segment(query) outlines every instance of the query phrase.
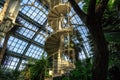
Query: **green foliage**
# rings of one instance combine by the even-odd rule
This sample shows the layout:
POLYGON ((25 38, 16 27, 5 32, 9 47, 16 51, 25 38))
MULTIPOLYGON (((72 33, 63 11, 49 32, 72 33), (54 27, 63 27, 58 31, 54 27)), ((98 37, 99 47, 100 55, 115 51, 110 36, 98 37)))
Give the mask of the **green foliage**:
POLYGON ((46 64, 46 60, 44 59, 40 60, 39 60, 35 62, 35 66, 34 64, 31 68, 30 66, 31 79, 32 80, 42 80, 42 78, 44 78, 46 66, 48 66, 46 64))
POLYGON ((84 0, 83 11, 86 12, 87 12, 88 6, 88 1, 90 0, 84 0))
MULTIPOLYGON (((86 14, 87 13, 89 2, 91 0, 83 0, 84 5, 83 6, 83 10, 86 14)), ((96 4, 100 3, 99 2, 99 0, 96 0, 96 4)))
POLYGON ((120 20, 119 16, 120 17, 119 13, 119 9, 117 8, 119 8, 120 0, 109 0, 107 7, 107 8, 104 13, 103 17, 102 22, 103 27, 106 28, 107 26, 107 29, 116 30, 114 29, 119 29, 119 24, 120 20))
POLYGON ((40 60, 35 61, 35 63, 30 64, 32 63, 28 64, 27 64, 26 68, 21 72, 23 73, 21 73, 24 78, 24 79, 33 80, 44 80, 45 74, 45 70, 47 66, 47 60, 43 58, 40 60))
POLYGON ((114 1, 113 5, 115 6, 119 6, 120 4, 120 0, 112 0, 114 1))
POLYGON ((62 80, 70 80, 68 77, 64 77, 62 80))
POLYGON ((6 70, 2 68, 0 68, 0 80, 17 80, 19 77, 20 72, 15 70, 9 70, 11 69, 6 70))
POLYGON ((71 78, 69 79, 74 80, 72 79, 77 80, 91 80, 92 75, 91 71, 92 73, 91 69, 92 71, 92 65, 90 61, 92 59, 88 58, 90 59, 86 59, 86 60, 82 62, 80 61, 76 62, 76 70, 75 68, 72 72, 71 70, 71 78))
POLYGON ((120 44, 115 43, 113 42, 114 43, 109 43, 109 47, 110 51, 109 49, 110 53, 110 61, 109 65, 112 66, 116 65, 117 66, 120 68, 120 62, 119 64, 120 60, 120 53, 119 55, 120 51, 120 44))
POLYGON ((114 5, 114 0, 109 0, 108 5, 109 8, 112 9, 114 5))
POLYGON ((108 67, 109 72, 108 76, 108 80, 120 80, 120 76, 119 78, 120 74, 119 75, 120 71, 120 53, 119 55, 120 51, 120 44, 112 42, 110 43, 109 44, 109 50, 110 54, 109 59, 109 69, 108 67))
POLYGON ((110 33, 105 33, 105 37, 108 42, 110 42, 119 43, 120 45, 120 32, 114 32, 110 33))

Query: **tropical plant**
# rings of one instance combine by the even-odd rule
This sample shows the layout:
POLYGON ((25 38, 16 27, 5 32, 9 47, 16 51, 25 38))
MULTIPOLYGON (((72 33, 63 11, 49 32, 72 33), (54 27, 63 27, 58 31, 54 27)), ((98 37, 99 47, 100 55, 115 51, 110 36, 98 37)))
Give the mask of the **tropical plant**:
POLYGON ((119 55, 120 51, 120 43, 111 42, 110 44, 109 42, 109 47, 110 51, 109 49, 110 53, 109 62, 109 66, 108 71, 109 69, 108 79, 111 80, 120 80, 120 76, 119 78, 120 74, 119 75, 120 71, 120 53, 119 55))
POLYGON ((32 63, 28 63, 26 66, 26 67, 21 73, 25 80, 44 80, 45 76, 45 72, 47 67, 47 60, 43 58, 41 59, 36 61, 32 63))
POLYGON ((0 68, 0 80, 18 80, 20 72, 16 70, 7 69, 7 70, 3 68, 0 68))
POLYGON ((76 70, 75 68, 72 72, 71 70, 71 78, 69 79, 74 80, 72 79, 79 80, 93 80, 91 79, 92 77, 92 72, 91 74, 92 70, 91 58, 88 58, 88 59, 81 61, 76 62, 76 70))

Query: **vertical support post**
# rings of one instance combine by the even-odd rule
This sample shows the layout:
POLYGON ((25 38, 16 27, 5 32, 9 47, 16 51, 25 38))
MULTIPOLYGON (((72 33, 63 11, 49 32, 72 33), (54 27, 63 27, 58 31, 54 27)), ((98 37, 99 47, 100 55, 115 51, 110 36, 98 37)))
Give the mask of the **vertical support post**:
POLYGON ((10 0, 6 13, 7 13, 5 17, 6 18, 10 18, 12 21, 12 23, 15 23, 16 18, 18 14, 20 8, 20 4, 21 0, 10 0))
MULTIPOLYGON (((58 70, 58 73, 61 73, 61 66, 62 68, 61 63, 61 55, 63 47, 64 37, 64 35, 61 35, 60 38, 60 44, 59 42, 60 45, 58 51, 58 68, 57 66, 58 70)), ((60 19, 58 23, 59 23, 59 27, 58 30, 62 30, 62 19, 63 21, 62 13, 60 19)))
POLYGON ((1 34, 0 38, 0 42, 1 44, 6 34, 9 30, 13 28, 14 25, 12 24, 15 24, 15 21, 19 11, 20 5, 20 0, 6 0, 6 1, 2 10, 0 14, 0 25, 1 23, 0 28, 0 36, 1 34))
POLYGON ((6 14, 7 9, 9 5, 10 0, 6 0, 6 1, 0 14, 0 25, 2 23, 4 18, 6 14))
POLYGON ((58 66, 57 70, 57 73, 61 73, 61 50, 59 48, 58 55, 57 65, 58 63, 57 68, 58 66))
MULTIPOLYGON (((1 12, 0 13, 0 25, 2 25, 3 20, 5 17, 7 9, 9 5, 10 0, 6 0, 6 1, 1 12)), ((4 46, 3 45, 3 41, 5 34, 6 33, 0 32, 0 47, 4 46)), ((0 30, 4 28, 0 26, 0 30)))
POLYGON ((3 45, 3 41, 5 34, 1 32, 0 33, 0 47, 4 46, 3 45))
MULTIPOLYGON (((0 45, 2 46, 4 41, 3 41, 6 34, 7 32, 8 34, 8 31, 12 29, 14 26, 13 24, 15 24, 15 21, 19 11, 20 5, 20 0, 6 0, 6 1, 3 8, 1 13, 0 14, 0 45)), ((1 59, 0 62, 0 64, 4 55, 4 53, 3 53, 1 54, 0 55, 1 59)))
MULTIPOLYGON (((58 51, 58 53, 57 58, 58 56, 57 60, 58 58, 57 63, 57 73, 60 73, 61 68, 60 70, 61 65, 60 67, 61 60, 60 62, 61 49, 61 36, 60 38, 60 44, 59 42, 60 45, 58 51)), ((58 30, 59 30, 63 29, 61 27, 61 17, 59 21, 58 19, 58 30)))
MULTIPOLYGON (((55 57, 54 53, 52 57, 53 57, 53 61, 52 65, 53 67, 52 70, 54 75, 55 70, 54 66, 55 68, 54 63, 55 59, 54 58, 55 58, 54 55, 55 57)), ((52 76, 53 76, 53 75, 52 74, 52 76)))

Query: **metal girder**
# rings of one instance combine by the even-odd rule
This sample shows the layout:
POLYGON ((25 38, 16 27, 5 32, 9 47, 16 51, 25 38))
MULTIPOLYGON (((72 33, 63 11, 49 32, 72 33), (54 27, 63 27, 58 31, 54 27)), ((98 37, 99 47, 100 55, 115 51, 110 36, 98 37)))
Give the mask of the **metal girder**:
POLYGON ((24 55, 23 57, 22 54, 10 51, 6 51, 7 55, 12 56, 17 58, 21 58, 25 60, 34 59, 32 60, 36 60, 38 59, 32 58, 31 57, 24 55))
MULTIPOLYGON (((40 24, 34 20, 30 18, 26 15, 21 12, 19 12, 18 15, 19 16, 23 18, 24 19, 37 27, 45 32, 48 31, 48 34, 52 33, 44 27, 46 26, 43 26, 46 24, 40 25, 42 24, 40 24)), ((45 23, 48 21, 46 19, 45 23)))
MULTIPOLYGON (((21 12, 19 12, 18 15, 19 16, 29 22, 37 27, 45 32, 48 31, 48 34, 52 33, 44 27, 46 26, 43 26, 46 24, 41 25, 42 24, 40 24, 34 20, 30 18, 26 15, 21 12)), ((46 23, 47 19, 45 22, 46 23)))
POLYGON ((14 33, 16 34, 11 34, 11 36, 13 36, 17 38, 22 39, 24 41, 30 43, 28 42, 35 44, 37 47, 44 48, 44 45, 40 44, 41 43, 36 42, 33 40, 23 36, 20 34, 18 34, 14 33))
POLYGON ((46 30, 44 25, 42 25, 30 18, 26 15, 24 14, 20 11, 18 15, 27 21, 39 28, 45 31, 46 30))

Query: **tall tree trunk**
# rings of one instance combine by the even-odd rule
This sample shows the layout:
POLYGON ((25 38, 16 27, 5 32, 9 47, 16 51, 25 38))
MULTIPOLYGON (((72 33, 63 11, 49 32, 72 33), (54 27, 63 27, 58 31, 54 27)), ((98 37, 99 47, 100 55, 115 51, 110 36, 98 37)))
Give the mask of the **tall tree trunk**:
POLYGON ((93 80, 106 80, 107 78, 108 63, 109 54, 106 42, 102 28, 101 23, 99 22, 94 22, 96 23, 92 23, 88 26, 91 27, 89 30, 92 36, 94 44, 95 50, 93 57, 94 58, 93 67, 92 76, 93 74, 92 79, 93 80))

